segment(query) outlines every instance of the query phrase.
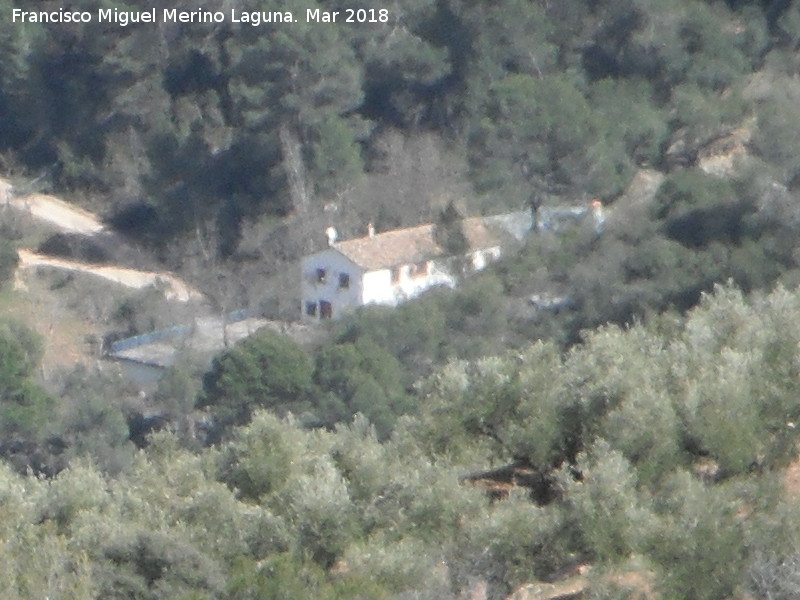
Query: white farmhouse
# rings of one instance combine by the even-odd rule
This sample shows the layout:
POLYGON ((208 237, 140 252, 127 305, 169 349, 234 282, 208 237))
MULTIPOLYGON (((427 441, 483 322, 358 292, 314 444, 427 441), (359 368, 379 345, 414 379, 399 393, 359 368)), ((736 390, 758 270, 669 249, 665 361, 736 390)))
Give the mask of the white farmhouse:
POLYGON ((328 230, 329 248, 303 258, 301 265, 301 310, 303 320, 336 319, 362 305, 371 304, 396 305, 432 287, 440 285, 454 287, 456 283, 455 269, 463 268, 464 263, 474 270, 480 270, 500 256, 502 235, 486 226, 485 218, 477 217, 463 220, 461 224, 469 248, 463 261, 454 261, 435 240, 433 223, 376 234, 370 224, 368 236, 337 242, 333 229, 328 230))

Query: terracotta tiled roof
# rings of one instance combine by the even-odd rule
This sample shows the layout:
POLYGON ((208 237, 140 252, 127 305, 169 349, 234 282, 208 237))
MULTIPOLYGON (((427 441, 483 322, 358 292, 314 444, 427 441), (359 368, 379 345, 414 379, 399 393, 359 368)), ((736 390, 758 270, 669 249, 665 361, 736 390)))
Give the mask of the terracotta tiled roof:
MULTIPOLYGON (((445 255, 445 250, 434 241, 434 224, 425 224, 414 227, 389 231, 335 243, 333 247, 353 262, 368 270, 387 268, 398 265, 416 263, 445 255)), ((482 217, 467 218, 461 223, 471 251, 497 246, 500 242, 500 238, 487 228, 482 217)))

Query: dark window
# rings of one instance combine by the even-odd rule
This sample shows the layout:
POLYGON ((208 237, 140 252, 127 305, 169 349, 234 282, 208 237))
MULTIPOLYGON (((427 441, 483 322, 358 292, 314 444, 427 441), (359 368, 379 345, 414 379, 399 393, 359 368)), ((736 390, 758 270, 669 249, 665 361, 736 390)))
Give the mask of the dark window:
POLYGON ((306 305, 306 315, 310 316, 315 317, 317 312, 317 303, 315 302, 307 302, 306 305))
POLYGON ((319 302, 320 310, 320 319, 330 319, 332 316, 332 304, 329 302, 323 300, 319 302))
POLYGON ((325 283, 326 279, 326 269, 322 268, 317 268, 316 271, 316 279, 318 283, 325 283))
POLYGON ((339 288, 344 289, 348 289, 350 286, 350 278, 349 274, 345 273, 339 273, 339 288))
POLYGON ((417 263, 410 266, 409 273, 410 277, 422 277, 428 275, 428 261, 422 261, 424 262, 417 263))

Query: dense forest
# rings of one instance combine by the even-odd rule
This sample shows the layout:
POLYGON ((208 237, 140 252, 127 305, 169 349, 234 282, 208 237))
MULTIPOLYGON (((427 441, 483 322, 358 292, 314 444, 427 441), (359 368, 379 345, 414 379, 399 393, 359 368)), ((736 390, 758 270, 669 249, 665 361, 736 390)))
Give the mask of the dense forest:
MULTIPOLYGON (((582 269, 539 268, 527 286, 570 288, 578 302, 607 295, 605 282, 631 290, 614 306, 591 307, 564 335, 571 342, 580 328, 674 305, 684 311, 714 282, 732 277, 746 289, 768 285, 794 265, 792 195, 796 181, 795 50, 800 34, 800 18, 789 2, 678 2, 666 6, 655 1, 477 2, 418 0, 391 4, 388 23, 215 24, 9 23, 1 30, 5 59, 0 72, 0 156, 2 168, 95 210, 169 267, 192 279, 219 303, 250 306, 286 318, 296 314, 296 291, 284 282, 296 259, 323 243, 322 230, 333 224, 344 237, 362 233, 370 221, 380 230, 432 221, 450 201, 465 215, 577 202, 596 196, 611 206, 643 166, 671 175, 650 212, 623 210, 628 220, 596 248, 569 248, 582 269), (750 159, 728 181, 708 176, 696 167, 710 145, 744 129, 750 159), (606 265, 600 278, 593 257, 606 265)), ((230 2, 225 8, 276 9, 342 8, 338 2, 230 2)), ((81 9, 146 10, 148 3, 88 1, 81 9)), ((531 248, 529 263, 558 262, 561 249, 549 247, 546 258, 531 248)), ((512 298, 525 294, 519 272, 505 288, 512 298)), ((5 1, 0 10, 6 16, 21 2, 5 1)), ((199 2, 197 8, 218 9, 214 2, 199 2)), ((51 2, 36 2, 35 9, 58 6, 51 2)))
MULTIPOLYGON (((183 355, 145 396, 112 368, 87 365, 46 373, 41 359, 50 339, 8 315, 25 292, 13 289, 18 252, 31 238, 0 208, 0 541, 3 598, 228 600, 313 598, 389 600, 537 598, 566 581, 582 598, 791 599, 800 593, 797 432, 800 421, 800 259, 795 242, 800 232, 800 84, 800 7, 786 0, 495 0, 409 0, 389 2, 386 23, 201 24, 11 23, 11 9, 59 10, 58 2, 0 0, 0 167, 19 193, 52 191, 102 215, 117 238, 101 251, 51 237, 40 249, 87 259, 157 264, 193 282, 221 312, 245 307, 275 319, 295 318, 298 304, 291 275, 300 256, 324 244, 323 229, 332 224, 346 237, 365 232, 368 221, 385 230, 453 217, 603 201, 609 215, 601 232, 582 223, 558 232, 537 231, 485 272, 395 308, 369 307, 328 326, 309 344, 272 332, 255 335, 206 361, 183 355)), ((148 291, 124 299, 63 279, 47 285, 75 305, 114 301, 92 318, 132 334, 171 323, 176 311, 148 291)), ((344 10, 340 0, 199 0, 190 10, 344 10)), ((145 1, 81 0, 80 10, 146 10, 145 1)), ((189 8, 167 0, 158 7, 189 8)))

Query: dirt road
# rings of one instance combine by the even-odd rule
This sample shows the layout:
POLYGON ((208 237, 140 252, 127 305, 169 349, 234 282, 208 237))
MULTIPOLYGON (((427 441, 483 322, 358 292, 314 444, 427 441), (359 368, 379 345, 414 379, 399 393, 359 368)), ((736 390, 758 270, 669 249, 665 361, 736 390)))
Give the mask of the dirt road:
POLYGON ((32 194, 20 197, 11 197, 7 193, 6 198, 6 205, 28 213, 37 220, 43 221, 63 232, 87 235, 93 235, 103 231, 105 227, 96 216, 89 212, 75 207, 55 197, 42 194, 32 194))
POLYGON ((202 294, 177 277, 168 273, 144 271, 121 267, 97 265, 58 258, 36 253, 29 250, 19 249, 18 253, 20 261, 18 269, 28 269, 40 266, 90 274, 125 286, 130 288, 139 289, 150 286, 155 286, 163 290, 164 294, 167 299, 184 302, 203 299, 202 294))

